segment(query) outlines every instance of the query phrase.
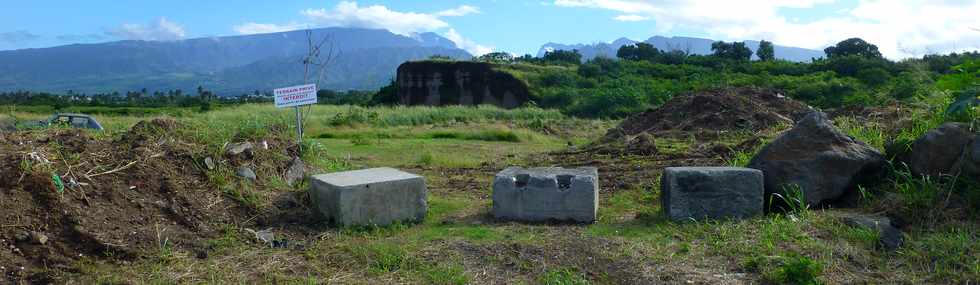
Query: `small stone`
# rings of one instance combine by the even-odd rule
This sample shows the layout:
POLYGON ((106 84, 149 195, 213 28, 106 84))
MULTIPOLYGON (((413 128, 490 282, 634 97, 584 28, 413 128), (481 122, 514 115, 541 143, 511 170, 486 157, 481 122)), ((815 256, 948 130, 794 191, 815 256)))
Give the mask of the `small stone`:
POLYGON ((236 172, 236 174, 240 177, 244 178, 252 182, 254 182, 258 179, 254 171, 250 168, 245 166, 240 166, 236 172))
POLYGON ((25 242, 29 240, 30 238, 30 234, 27 232, 20 232, 15 235, 15 240, 18 242, 25 242))
POLYGON ((285 176, 288 185, 292 186, 304 179, 306 169, 305 164, 299 157, 294 157, 290 164, 285 176))
POLYGON ((33 232, 32 231, 31 236, 34 242, 41 245, 45 245, 47 242, 49 238, 45 234, 38 232, 33 232))
POLYGON ((251 142, 244 142, 242 143, 233 143, 228 145, 226 150, 226 154, 230 156, 238 156, 244 154, 247 156, 252 156, 252 151, 254 147, 251 142))
POLYGON ((208 157, 204 159, 205 166, 206 166, 208 170, 214 170, 216 167, 212 157, 208 157))

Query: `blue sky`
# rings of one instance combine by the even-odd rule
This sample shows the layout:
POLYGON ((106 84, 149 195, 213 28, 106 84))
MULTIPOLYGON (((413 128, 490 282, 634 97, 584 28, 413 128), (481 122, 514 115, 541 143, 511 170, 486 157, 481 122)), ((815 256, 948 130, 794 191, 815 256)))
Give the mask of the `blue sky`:
POLYGON ((980 43, 980 2, 971 0, 785 0, 730 1, 718 0, 687 1, 679 0, 504 0, 440 1, 196 1, 179 0, 159 1, 118 1, 98 0, 76 1, 4 1, 0 6, 0 50, 110 41, 126 39, 169 40, 266 32, 310 27, 341 26, 383 28, 402 34, 421 32, 435 32, 453 39, 460 47, 475 53, 497 50, 518 54, 533 53, 545 42, 576 43, 608 42, 621 37, 642 40, 654 35, 703 37, 724 40, 750 40, 767 39, 783 45, 819 48, 850 37, 861 37, 878 45, 886 56, 898 58, 929 53, 978 49, 980 43))

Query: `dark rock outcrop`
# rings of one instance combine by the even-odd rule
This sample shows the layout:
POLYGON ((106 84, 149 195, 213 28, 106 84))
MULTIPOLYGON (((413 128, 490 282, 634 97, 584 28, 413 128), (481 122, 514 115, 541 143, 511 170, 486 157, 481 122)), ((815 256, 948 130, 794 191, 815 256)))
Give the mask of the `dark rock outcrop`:
POLYGON ((485 104, 498 106, 504 108, 515 108, 521 106, 531 98, 526 84, 508 73, 494 70, 490 64, 475 62, 435 61, 404 62, 398 69, 396 83, 398 102, 404 105, 427 105, 431 106, 450 105, 478 105, 485 104))
POLYGON ((864 143, 846 135, 835 128, 827 115, 821 112, 812 112, 795 125, 792 129, 784 133, 762 149, 751 161, 747 167, 762 170, 764 174, 767 202, 771 200, 778 202, 779 198, 769 199, 772 195, 777 193, 787 198, 787 190, 797 187, 802 191, 808 205, 813 206, 839 199, 846 193, 855 189, 857 184, 880 173, 885 163, 884 155, 864 143))

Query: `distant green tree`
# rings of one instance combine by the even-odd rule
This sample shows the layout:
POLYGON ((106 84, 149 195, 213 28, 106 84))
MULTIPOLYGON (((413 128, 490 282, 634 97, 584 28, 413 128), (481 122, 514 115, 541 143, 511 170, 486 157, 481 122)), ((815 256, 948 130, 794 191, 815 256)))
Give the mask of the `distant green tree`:
POLYGON ((204 89, 203 86, 198 86, 197 90, 200 101, 200 111, 209 111, 212 109, 211 106, 211 102, 213 95, 210 91, 204 89))
POLYGON ((757 55, 760 61, 770 61, 775 60, 775 56, 773 43, 765 40, 759 42, 759 47, 757 51, 757 55))
POLYGON ((581 64, 582 56, 577 50, 555 50, 546 52, 542 59, 546 62, 555 63, 561 63, 572 64, 576 65, 581 64))
POLYGON ((733 60, 744 61, 748 61, 751 57, 753 53, 745 44, 744 42, 735 42, 729 43, 721 41, 717 41, 712 44, 711 49, 713 51, 713 55, 720 58, 724 58, 733 60))
POLYGON ((514 57, 510 54, 505 52, 491 52, 477 57, 477 61, 485 62, 498 63, 507 63, 513 61, 514 57))
POLYGON ((831 58, 847 56, 859 56, 867 58, 881 58, 882 56, 876 45, 867 42, 859 38, 851 38, 840 42, 834 46, 827 47, 824 50, 828 58, 831 58))
POLYGON ((649 43, 640 42, 632 45, 625 45, 619 48, 617 52, 617 57, 621 59, 638 61, 643 60, 654 62, 662 55, 661 51, 649 43))
POLYGON ((433 55, 429 57, 429 60, 433 60, 440 61, 438 60, 448 61, 452 61, 456 60, 451 57, 443 55, 440 55, 436 54, 438 55, 433 55))

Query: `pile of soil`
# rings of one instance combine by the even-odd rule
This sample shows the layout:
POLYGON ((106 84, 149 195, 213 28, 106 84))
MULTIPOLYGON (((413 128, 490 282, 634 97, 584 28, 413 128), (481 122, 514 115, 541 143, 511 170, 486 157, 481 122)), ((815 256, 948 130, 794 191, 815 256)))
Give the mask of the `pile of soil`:
POLYGON ((803 103, 787 98, 776 90, 744 87, 705 91, 674 97, 662 106, 630 117, 623 121, 620 126, 610 130, 606 135, 605 140, 613 140, 628 136, 635 136, 645 132, 656 136, 670 135, 679 133, 716 132, 743 130, 762 130, 781 123, 791 124, 811 110, 803 103))
MULTIPOLYGON (((56 272, 70 272, 73 261, 88 257, 124 260, 156 255, 167 250, 180 250, 188 252, 207 252, 206 241, 216 236, 223 225, 242 222, 255 210, 243 205, 210 183, 204 162, 206 146, 184 140, 174 131, 181 126, 173 120, 158 119, 139 123, 118 139, 96 139, 77 129, 5 133, 0 139, 0 181, 0 231, 0 275, 0 282, 29 279, 31 283, 48 283, 56 272)), ((285 154, 283 159, 274 163, 288 164, 285 154)))

